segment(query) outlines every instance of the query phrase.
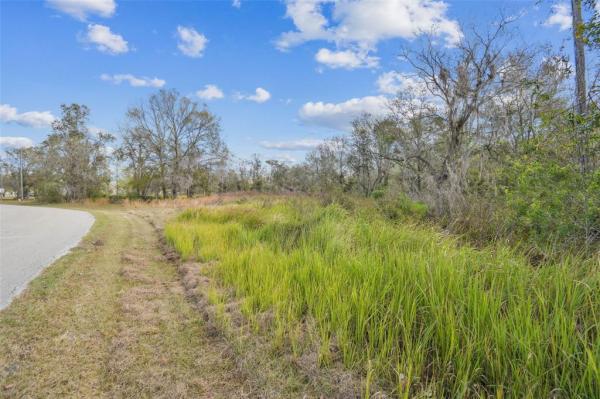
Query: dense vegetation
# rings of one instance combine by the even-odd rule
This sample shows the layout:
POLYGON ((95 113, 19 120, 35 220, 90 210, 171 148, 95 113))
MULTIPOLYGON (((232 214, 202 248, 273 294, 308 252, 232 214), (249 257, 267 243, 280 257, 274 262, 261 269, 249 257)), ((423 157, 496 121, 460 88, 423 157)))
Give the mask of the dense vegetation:
POLYGON ((359 372, 366 380, 366 397, 370 386, 379 386, 402 397, 421 395, 437 397, 597 397, 600 393, 600 339, 598 335, 600 308, 600 265, 591 261, 585 263, 573 259, 535 269, 514 251, 501 247, 479 250, 457 245, 456 240, 433 229, 400 220, 392 222, 372 206, 362 205, 350 210, 336 204, 322 206, 314 200, 287 200, 257 202, 187 210, 165 228, 166 237, 186 259, 217 260, 212 270, 223 285, 234 287, 236 296, 242 299, 242 309, 250 320, 259 320, 261 314, 272 312, 271 331, 275 339, 288 344, 298 356, 314 347, 307 339, 318 343, 320 365, 326 365, 338 357, 348 367, 359 372))

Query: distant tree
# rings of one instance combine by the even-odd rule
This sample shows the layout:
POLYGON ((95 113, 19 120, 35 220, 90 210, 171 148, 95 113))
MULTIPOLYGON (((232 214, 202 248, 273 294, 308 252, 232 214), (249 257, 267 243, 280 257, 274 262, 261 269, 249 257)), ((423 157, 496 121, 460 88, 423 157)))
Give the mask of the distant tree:
POLYGON ((440 142, 443 146, 444 150, 441 166, 436 177, 439 187, 439 208, 446 213, 460 212, 465 205, 464 195, 467 189, 467 173, 469 166, 469 149, 478 132, 477 128, 472 128, 472 124, 477 122, 480 109, 497 94, 501 74, 505 59, 505 49, 508 42, 506 32, 509 20, 500 20, 489 33, 483 35, 475 31, 460 41, 455 48, 450 51, 435 45, 434 38, 429 37, 423 47, 417 50, 404 52, 403 56, 415 70, 419 78, 426 87, 429 94, 438 104, 436 117, 443 123, 444 130, 440 142))
POLYGON ((198 171, 211 165, 224 162, 227 157, 228 152, 220 136, 221 131, 218 118, 206 109, 174 90, 161 90, 137 106, 131 108, 127 111, 121 153, 128 159, 130 172, 145 187, 147 179, 156 180, 164 198, 170 195, 175 197, 181 192, 188 192, 194 184, 194 176, 198 171))
POLYGON ((266 164, 269 165, 269 182, 271 186, 271 189, 275 191, 290 190, 290 186, 288 183, 288 176, 287 178, 288 168, 286 164, 278 160, 271 159, 266 161, 266 164))
POLYGON ((392 165, 390 159, 393 149, 394 142, 393 121, 386 119, 378 120, 370 115, 366 114, 353 121, 353 127, 350 142, 351 151, 349 157, 349 163, 354 172, 358 184, 362 192, 366 196, 370 196, 377 187, 381 186, 385 186, 392 165))
POLYGON ((110 179, 109 160, 107 154, 107 145, 115 139, 111 134, 104 132, 94 134, 90 133, 87 126, 89 114, 89 109, 86 105, 73 104, 69 105, 61 105, 62 117, 52 123, 52 133, 38 146, 34 149, 37 174, 36 192, 41 198, 46 197, 51 200, 55 200, 61 197, 68 201, 82 199, 106 194, 110 179))
POLYGON ((264 187, 263 170, 262 162, 258 154, 253 154, 251 160, 248 162, 249 164, 250 177, 251 187, 252 190, 262 191, 264 187))

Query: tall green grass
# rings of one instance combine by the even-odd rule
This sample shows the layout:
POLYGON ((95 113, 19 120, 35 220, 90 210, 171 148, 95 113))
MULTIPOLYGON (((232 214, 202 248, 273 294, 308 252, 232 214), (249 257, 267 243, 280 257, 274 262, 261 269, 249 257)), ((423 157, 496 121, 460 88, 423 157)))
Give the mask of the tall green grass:
POLYGON ((369 210, 349 212, 337 205, 321 206, 309 199, 267 205, 254 203, 187 210, 165 228, 165 235, 183 257, 217 261, 215 275, 224 284, 234 287, 248 315, 269 311, 273 313, 273 331, 291 340, 303 321, 311 320, 321 343, 319 357, 324 365, 338 352, 345 365, 367 377, 368 383, 374 381, 400 397, 419 395, 438 397, 547 397, 590 398, 600 397, 600 268, 597 263, 579 264, 573 260, 534 269, 519 255, 506 248, 478 250, 458 245, 454 239, 426 227, 408 224, 392 224, 369 210))

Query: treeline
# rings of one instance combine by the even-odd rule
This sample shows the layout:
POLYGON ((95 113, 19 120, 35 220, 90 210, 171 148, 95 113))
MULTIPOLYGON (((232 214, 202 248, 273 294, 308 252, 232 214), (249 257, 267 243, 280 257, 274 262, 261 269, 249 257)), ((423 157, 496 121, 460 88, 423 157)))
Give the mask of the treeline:
POLYGON ((408 212, 417 215, 427 213, 452 230, 470 234, 473 238, 486 241, 504 237, 525 243, 541 258, 566 248, 588 251, 597 249, 600 241, 600 114, 597 104, 596 70, 590 92, 574 96, 572 82, 576 72, 566 58, 539 48, 507 48, 510 39, 506 23, 500 23, 492 33, 484 35, 474 32, 455 49, 443 49, 428 41, 418 51, 404 53, 403 57, 413 67, 412 86, 391 100, 385 116, 364 115, 353 122, 352 134, 329 140, 311 152, 301 164, 289 165, 272 160, 262 164, 258 157, 220 176, 220 190, 249 190, 295 191, 317 193, 354 193, 377 198, 382 210, 392 217, 408 212))
MULTIPOLYGON (((451 230, 466 233, 476 240, 486 241, 503 238, 524 242, 542 257, 566 248, 594 251, 600 242, 600 115, 597 98, 598 70, 575 69, 567 58, 541 47, 516 48, 504 20, 486 35, 473 31, 455 48, 443 48, 426 39, 420 49, 401 54, 415 72, 405 76, 410 83, 391 100, 384 115, 363 115, 353 121, 351 133, 328 140, 309 153, 304 161, 295 165, 254 156, 250 160, 234 162, 223 142, 218 118, 211 111, 173 90, 162 90, 127 110, 120 129, 121 143, 113 152, 108 149, 114 137, 107 133, 90 132, 87 124, 89 108, 75 104, 62 107, 62 118, 52 124, 53 131, 44 142, 34 148, 8 151, 3 167, 3 186, 19 191, 20 173, 23 169, 24 192, 34 191, 37 198, 44 201, 76 200, 101 196, 148 198, 168 198, 237 191, 292 192, 319 194, 341 201, 349 195, 371 197, 391 219, 408 213, 418 217, 428 215, 451 230), (587 75, 593 78, 588 92, 581 92, 579 83, 587 75)), ((592 27, 586 31, 587 44, 594 50, 599 30, 592 27)))
POLYGON ((41 201, 50 202, 70 201, 105 196, 110 192, 111 175, 110 171, 109 144, 115 140, 114 136, 106 132, 97 132, 91 133, 88 127, 89 109, 86 105, 72 104, 70 105, 61 105, 62 117, 52 123, 52 133, 39 145, 28 148, 8 149, 2 160, 1 169, 2 185, 5 190, 14 192, 24 198, 34 196, 41 201))
POLYGON ((218 118, 206 109, 175 91, 161 90, 137 106, 131 107, 127 112, 120 130, 121 142, 117 148, 110 147, 116 138, 110 133, 89 129, 88 122, 90 110, 84 105, 74 104, 61 106, 63 116, 52 124, 52 132, 39 146, 7 150, 0 169, 3 188, 25 198, 32 196, 43 202, 76 201, 89 198, 110 197, 117 199, 123 196, 143 199, 176 197, 181 194, 190 196, 207 193, 208 188, 204 183, 215 166, 225 165, 228 155, 227 149, 221 138, 221 131, 218 118))

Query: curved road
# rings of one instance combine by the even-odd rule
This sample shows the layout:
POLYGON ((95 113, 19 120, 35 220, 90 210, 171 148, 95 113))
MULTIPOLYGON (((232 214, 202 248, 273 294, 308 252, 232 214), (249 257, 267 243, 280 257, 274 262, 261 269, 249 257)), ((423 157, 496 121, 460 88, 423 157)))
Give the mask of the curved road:
POLYGON ((4 205, 0 204, 0 310, 8 305, 12 299, 26 287, 28 282, 36 276, 47 266, 77 244, 88 231, 94 222, 94 217, 87 212, 62 209, 26 206, 4 205))

